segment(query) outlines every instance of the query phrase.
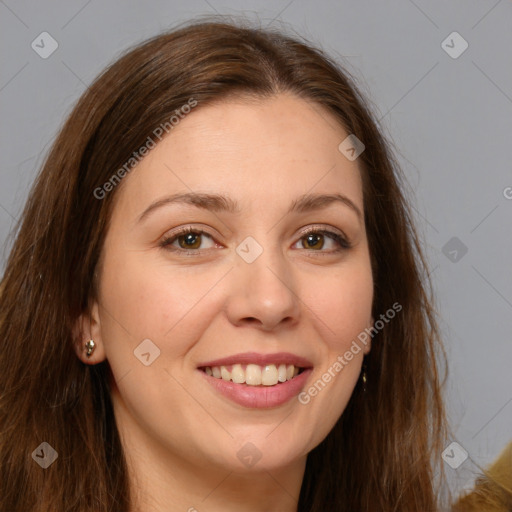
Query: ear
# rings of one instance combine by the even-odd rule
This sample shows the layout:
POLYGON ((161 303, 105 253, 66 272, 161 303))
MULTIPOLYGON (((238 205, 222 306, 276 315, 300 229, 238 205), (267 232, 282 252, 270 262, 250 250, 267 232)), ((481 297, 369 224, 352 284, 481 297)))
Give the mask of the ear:
POLYGON ((76 321, 73 331, 74 349, 79 359, 85 364, 94 365, 105 360, 106 358, 103 341, 101 337, 101 326, 99 314, 99 308, 97 302, 93 302, 90 310, 81 314, 76 321), (86 343, 91 339, 95 342, 95 348, 93 352, 90 356, 86 356, 86 343))

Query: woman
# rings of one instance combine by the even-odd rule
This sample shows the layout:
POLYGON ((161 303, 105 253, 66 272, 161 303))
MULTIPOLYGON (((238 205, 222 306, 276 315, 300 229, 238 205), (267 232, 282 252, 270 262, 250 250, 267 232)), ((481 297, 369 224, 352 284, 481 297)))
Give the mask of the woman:
POLYGON ((30 195, 2 282, 0 332, 3 341, 1 383, 1 510, 18 511, 194 511, 431 511, 439 510, 437 468, 446 433, 438 356, 444 356, 430 299, 425 264, 393 159, 366 105, 348 75, 319 50, 275 32, 215 21, 191 24, 143 43, 112 64, 85 92, 59 134, 30 195))

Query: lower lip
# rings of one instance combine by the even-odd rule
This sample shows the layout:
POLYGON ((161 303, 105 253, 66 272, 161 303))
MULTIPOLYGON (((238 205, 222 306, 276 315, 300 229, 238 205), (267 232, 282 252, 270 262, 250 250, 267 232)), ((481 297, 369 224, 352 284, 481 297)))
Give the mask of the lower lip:
POLYGON ((300 393, 313 369, 310 368, 305 370, 291 380, 271 386, 251 386, 244 384, 239 384, 210 376, 201 370, 198 370, 217 391, 234 402, 245 407, 252 408, 267 408, 276 407, 284 404, 300 393))

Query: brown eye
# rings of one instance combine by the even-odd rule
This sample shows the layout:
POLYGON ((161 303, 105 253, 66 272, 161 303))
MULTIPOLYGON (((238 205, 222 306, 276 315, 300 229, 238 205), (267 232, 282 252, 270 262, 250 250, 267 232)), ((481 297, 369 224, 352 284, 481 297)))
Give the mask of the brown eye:
POLYGON ((174 252, 185 252, 190 251, 190 253, 197 252, 198 254, 202 250, 212 248, 214 244, 213 238, 203 230, 190 228, 186 228, 163 239, 160 243, 161 247, 174 252), (210 245, 206 247, 203 246, 209 238, 210 242, 210 245))
MULTIPOLYGON (((160 242, 160 246, 167 250, 188 255, 200 254, 203 250, 212 248, 216 245, 213 237, 205 231, 191 227, 187 227, 165 238, 160 242), (206 247, 202 246, 209 240, 210 245, 206 247)), ((313 228, 304 233, 295 246, 300 242, 302 246, 295 248, 309 249, 309 252, 317 252, 321 254, 332 254, 340 252, 351 247, 350 243, 341 234, 327 230, 317 229, 313 228)))
POLYGON ((194 232, 191 232, 184 235, 180 235, 176 238, 178 242, 180 247, 184 249, 199 249, 201 242, 201 238, 202 234, 194 232))
POLYGON ((303 247, 306 248, 319 249, 323 248, 324 242, 323 238, 323 234, 317 233, 314 234, 310 234, 306 235, 307 236, 302 239, 303 241, 303 247))
POLYGON ((308 252, 316 252, 328 254, 336 253, 352 247, 345 237, 338 233, 327 230, 317 229, 313 228, 304 233, 298 243, 301 242, 301 248, 311 250, 308 252), (327 250, 324 250, 326 246, 327 244, 327 250))

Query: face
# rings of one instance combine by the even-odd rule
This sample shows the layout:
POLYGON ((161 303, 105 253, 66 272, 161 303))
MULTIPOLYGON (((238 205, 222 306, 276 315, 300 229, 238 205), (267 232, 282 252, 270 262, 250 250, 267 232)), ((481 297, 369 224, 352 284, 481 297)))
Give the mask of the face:
POLYGON ((112 393, 116 419, 125 438, 132 437, 156 453, 202 467, 221 467, 239 471, 285 467, 301 459, 323 440, 339 419, 359 378, 363 356, 371 346, 353 342, 371 323, 373 283, 363 216, 362 182, 357 161, 349 161, 337 148, 348 135, 322 107, 287 94, 268 99, 246 101, 234 100, 194 109, 123 180, 117 195, 99 269, 99 293, 89 328, 98 348, 87 362, 92 365, 106 358, 113 372, 112 393), (179 194, 195 194, 188 202, 168 200, 179 194), (249 457, 259 459, 253 467, 249 457))

